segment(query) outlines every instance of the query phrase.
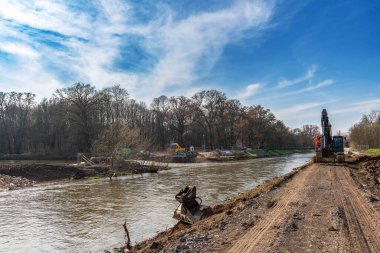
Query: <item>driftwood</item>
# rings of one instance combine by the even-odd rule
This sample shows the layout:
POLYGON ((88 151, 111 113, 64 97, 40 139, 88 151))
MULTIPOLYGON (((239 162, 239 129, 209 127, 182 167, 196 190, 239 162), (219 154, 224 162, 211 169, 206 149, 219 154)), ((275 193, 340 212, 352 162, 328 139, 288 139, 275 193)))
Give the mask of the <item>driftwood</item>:
POLYGON ((126 220, 125 218, 125 221, 123 225, 123 226, 126 236, 127 241, 126 242, 126 248, 127 250, 131 250, 132 246, 131 247, 131 242, 128 229, 127 230, 126 220))

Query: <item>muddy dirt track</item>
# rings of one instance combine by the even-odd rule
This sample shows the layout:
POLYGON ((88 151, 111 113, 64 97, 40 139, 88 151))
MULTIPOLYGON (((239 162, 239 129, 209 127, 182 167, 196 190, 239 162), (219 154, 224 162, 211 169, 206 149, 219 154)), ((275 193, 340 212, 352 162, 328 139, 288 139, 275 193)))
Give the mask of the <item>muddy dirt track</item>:
POLYGON ((380 252, 380 216, 354 182, 347 167, 315 164, 301 171, 274 196, 275 203, 258 222, 229 248, 226 252, 329 252, 380 252))

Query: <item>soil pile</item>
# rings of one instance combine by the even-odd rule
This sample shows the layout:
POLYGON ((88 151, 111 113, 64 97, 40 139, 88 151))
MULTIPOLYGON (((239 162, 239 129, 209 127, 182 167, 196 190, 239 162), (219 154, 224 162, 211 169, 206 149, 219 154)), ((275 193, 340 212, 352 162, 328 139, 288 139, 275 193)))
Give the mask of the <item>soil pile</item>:
POLYGON ((0 174, 3 174, 11 176, 22 177, 32 180, 39 181, 44 181, 64 179, 69 179, 73 177, 81 170, 73 166, 65 165, 34 164, 10 164, 8 165, 2 165, 0 168, 0 174))
POLYGON ((19 188, 27 187, 32 186, 35 182, 22 177, 17 177, 13 176, 3 175, 0 174, 0 189, 4 189, 13 190, 19 188))
POLYGON ((360 163, 359 167, 359 171, 365 175, 369 181, 370 181, 375 184, 380 184, 380 160, 372 160, 368 161, 367 161, 360 163))

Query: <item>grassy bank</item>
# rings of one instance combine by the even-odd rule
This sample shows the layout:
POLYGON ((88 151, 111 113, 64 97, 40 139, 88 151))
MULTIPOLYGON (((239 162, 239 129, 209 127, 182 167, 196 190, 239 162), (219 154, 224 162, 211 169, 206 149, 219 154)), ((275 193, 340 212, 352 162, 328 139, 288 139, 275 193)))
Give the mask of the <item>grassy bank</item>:
POLYGON ((376 148, 378 149, 369 149, 365 152, 367 153, 372 154, 380 154, 380 148, 376 148))

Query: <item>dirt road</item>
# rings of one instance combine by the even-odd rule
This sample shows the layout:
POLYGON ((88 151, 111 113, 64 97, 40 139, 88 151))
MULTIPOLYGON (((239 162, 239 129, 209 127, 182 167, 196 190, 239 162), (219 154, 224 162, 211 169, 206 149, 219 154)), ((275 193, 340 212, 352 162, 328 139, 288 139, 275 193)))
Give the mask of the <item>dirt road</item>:
POLYGON ((380 252, 380 215, 369 202, 367 197, 361 192, 353 180, 347 167, 315 164, 298 173, 274 197, 275 203, 256 224, 235 242, 225 251, 234 253, 249 252, 380 252))

